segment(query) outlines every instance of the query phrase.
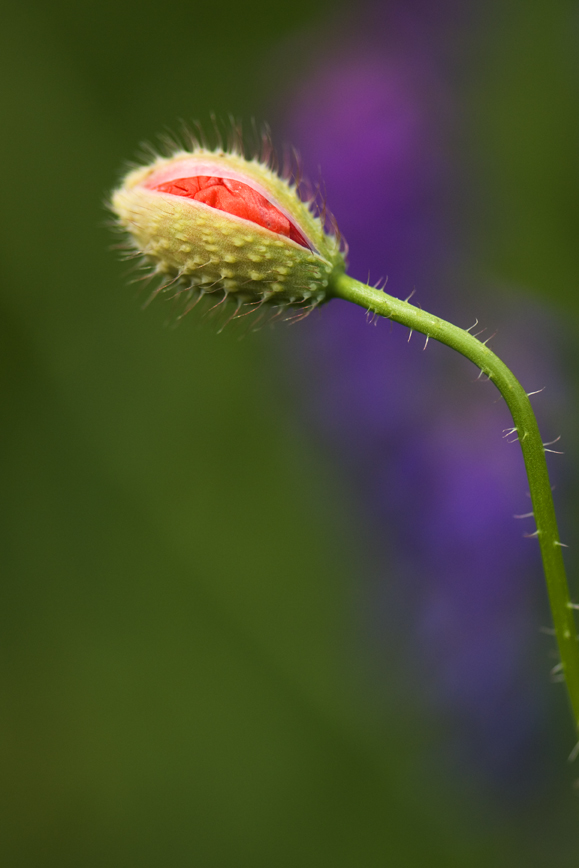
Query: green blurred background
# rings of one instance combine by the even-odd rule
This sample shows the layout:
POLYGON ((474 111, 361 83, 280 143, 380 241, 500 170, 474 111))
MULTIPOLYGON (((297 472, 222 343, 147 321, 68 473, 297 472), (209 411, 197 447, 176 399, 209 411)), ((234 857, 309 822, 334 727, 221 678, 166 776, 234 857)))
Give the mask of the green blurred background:
MULTIPOLYGON (((369 651, 359 639, 357 565, 365 555, 347 499, 324 458, 295 421, 286 378, 268 332, 239 339, 190 317, 175 330, 170 305, 161 301, 144 310, 111 246, 102 202, 142 140, 212 113, 260 120, 282 110, 297 45, 314 53, 337 12, 328 2, 210 4, 127 0, 27 2, 5 6, 0 38, 2 108, 1 357, 3 536, 1 722, 2 865, 11 866, 197 866, 202 867, 575 865, 579 848, 578 801, 565 760, 572 731, 564 710, 553 715, 554 770, 543 798, 512 813, 497 811, 474 786, 442 778, 428 757, 439 736, 434 721, 423 719, 402 674, 376 691, 369 651)), ((463 139, 482 193, 469 215, 481 267, 523 286, 579 325, 578 3, 507 0, 488 4, 489 18, 464 75, 463 139)), ((577 386, 579 352, 569 353, 568 374, 577 386)))

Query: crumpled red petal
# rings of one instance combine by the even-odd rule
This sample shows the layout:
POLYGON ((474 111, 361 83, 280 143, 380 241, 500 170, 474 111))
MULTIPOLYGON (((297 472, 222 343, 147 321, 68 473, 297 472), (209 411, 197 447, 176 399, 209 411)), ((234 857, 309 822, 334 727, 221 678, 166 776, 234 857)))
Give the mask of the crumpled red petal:
POLYGON ((291 221, 261 194, 242 182, 233 179, 205 176, 194 176, 165 182, 153 187, 158 191, 193 199, 214 208, 250 221, 296 242, 304 247, 309 248, 307 241, 291 221))

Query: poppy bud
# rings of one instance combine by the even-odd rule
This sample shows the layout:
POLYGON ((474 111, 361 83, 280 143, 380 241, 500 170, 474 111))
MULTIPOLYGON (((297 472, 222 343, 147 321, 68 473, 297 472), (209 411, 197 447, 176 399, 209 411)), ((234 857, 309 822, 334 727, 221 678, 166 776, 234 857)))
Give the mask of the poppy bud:
POLYGON ((112 196, 111 207, 121 227, 129 233, 132 245, 154 265, 154 271, 168 277, 168 283, 178 283, 198 298, 208 292, 221 291, 224 298, 235 297, 239 304, 266 302, 283 306, 315 306, 326 299, 331 276, 345 269, 338 236, 326 232, 322 221, 299 196, 296 185, 281 177, 257 159, 247 160, 237 153, 195 147, 191 152, 181 151, 168 158, 158 157, 152 164, 130 171, 112 196))

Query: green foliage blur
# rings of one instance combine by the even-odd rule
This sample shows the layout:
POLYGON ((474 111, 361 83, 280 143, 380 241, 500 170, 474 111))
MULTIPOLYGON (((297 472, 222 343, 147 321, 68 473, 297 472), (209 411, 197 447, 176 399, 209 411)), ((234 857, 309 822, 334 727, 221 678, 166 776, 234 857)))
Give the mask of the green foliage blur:
MULTIPOLYGON (((1 864, 11 868, 152 868, 156 866, 215 868, 353 868, 435 866, 575 866, 578 851, 577 800, 562 744, 545 798, 503 821, 479 792, 446 780, 428 758, 437 733, 420 715, 409 684, 374 689, 355 613, 360 541, 349 527, 348 503, 323 458, 295 424, 290 399, 268 335, 221 334, 190 316, 177 329, 171 304, 159 301, 145 310, 111 244, 103 201, 141 142, 185 122, 216 115, 263 119, 264 106, 277 104, 272 85, 292 80, 292 46, 306 33, 322 34, 334 11, 326 0, 296 0, 291 4, 138 0, 26 1, 5 6, 0 34, 1 143, 1 249, 2 565, 0 713, 1 864)), ((486 207, 476 217, 480 261, 564 311, 566 320, 579 324, 578 5, 570 2, 505 0, 490 19, 472 79, 464 136, 479 168, 486 207)), ((576 382, 578 352, 568 362, 576 382)))

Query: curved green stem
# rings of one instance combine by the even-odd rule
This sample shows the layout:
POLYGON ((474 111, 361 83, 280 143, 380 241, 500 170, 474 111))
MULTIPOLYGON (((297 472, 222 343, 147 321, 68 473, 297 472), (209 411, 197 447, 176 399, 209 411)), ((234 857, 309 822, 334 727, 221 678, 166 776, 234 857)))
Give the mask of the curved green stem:
POLYGON ((393 320, 453 348, 470 360, 494 383, 504 398, 511 412, 525 462, 539 541, 557 641, 561 660, 561 669, 566 681, 576 727, 579 733, 579 645, 568 588, 545 457, 545 451, 528 395, 509 369, 489 348, 470 333, 416 307, 363 284, 343 274, 335 278, 330 289, 332 295, 357 304, 372 312, 393 320))

